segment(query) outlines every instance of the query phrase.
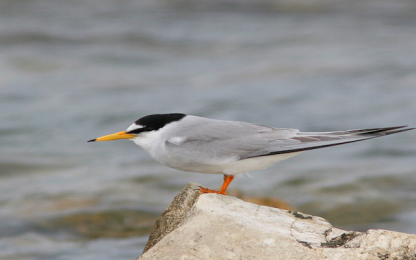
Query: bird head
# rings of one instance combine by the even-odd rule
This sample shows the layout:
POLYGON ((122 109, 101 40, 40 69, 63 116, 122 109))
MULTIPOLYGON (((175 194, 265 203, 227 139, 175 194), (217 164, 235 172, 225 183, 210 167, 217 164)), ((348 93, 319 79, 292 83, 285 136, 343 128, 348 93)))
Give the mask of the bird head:
POLYGON ((147 132, 156 131, 162 128, 166 125, 172 122, 177 121, 185 117, 185 114, 175 113, 170 114, 155 114, 146 116, 141 118, 137 120, 130 126, 124 131, 119 132, 108 135, 102 136, 95 139, 90 140, 87 142, 103 141, 107 141, 123 139, 132 139, 139 136, 143 133, 147 132))

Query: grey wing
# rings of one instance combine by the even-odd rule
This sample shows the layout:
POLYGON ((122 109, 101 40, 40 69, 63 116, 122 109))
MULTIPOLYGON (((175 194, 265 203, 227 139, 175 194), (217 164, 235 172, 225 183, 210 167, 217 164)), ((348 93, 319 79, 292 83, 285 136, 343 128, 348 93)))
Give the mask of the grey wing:
POLYGON ((179 133, 186 137, 183 142, 174 144, 170 143, 171 146, 178 146, 184 149, 181 151, 188 151, 192 157, 209 157, 219 159, 224 158, 244 159, 256 157, 304 151, 359 141, 396 133, 413 129, 414 128, 394 127, 354 130, 331 132, 300 132, 296 129, 277 128, 241 122, 223 121, 208 121, 196 128, 190 126, 179 133))
POLYGON ((294 136, 289 138, 289 140, 270 140, 271 146, 268 146, 269 153, 268 153, 246 157, 247 158, 280 154, 298 152, 321 148, 355 142, 380 137, 414 129, 416 128, 404 128, 407 126, 399 126, 397 127, 376 128, 370 129, 365 129, 329 132, 299 132, 294 136), (293 140, 299 141, 293 144, 293 140))
POLYGON ((277 140, 285 140, 286 143, 292 142, 294 144, 300 142, 289 138, 297 135, 298 129, 276 129, 271 127, 260 125, 241 122, 213 120, 211 119, 202 122, 200 121, 193 125, 187 124, 174 135, 178 137, 183 137, 183 139, 179 139, 172 138, 167 141, 167 145, 171 148, 182 148, 181 152, 193 157, 223 159, 229 158, 240 159, 264 155, 271 151, 267 149, 270 145, 272 140, 276 142, 283 142, 277 140), (180 140, 180 142, 175 141, 180 140))

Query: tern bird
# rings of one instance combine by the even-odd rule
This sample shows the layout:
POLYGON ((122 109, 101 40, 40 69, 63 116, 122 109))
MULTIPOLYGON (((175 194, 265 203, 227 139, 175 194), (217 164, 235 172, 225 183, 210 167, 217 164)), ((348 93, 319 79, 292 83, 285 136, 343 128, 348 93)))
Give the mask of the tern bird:
POLYGON ((297 129, 279 128, 244 122, 218 120, 178 113, 169 114, 155 114, 142 117, 136 121, 124 131, 93 139, 87 142, 116 140, 120 139, 129 139, 149 153, 154 160, 169 167, 183 171, 216 174, 224 174, 224 182, 219 192, 201 187, 201 193, 217 193, 226 195, 226 189, 237 174, 244 173, 255 170, 264 169, 279 161, 289 158, 304 151, 338 145, 370 139, 415 129, 404 126, 353 130, 329 132, 301 132, 297 129))

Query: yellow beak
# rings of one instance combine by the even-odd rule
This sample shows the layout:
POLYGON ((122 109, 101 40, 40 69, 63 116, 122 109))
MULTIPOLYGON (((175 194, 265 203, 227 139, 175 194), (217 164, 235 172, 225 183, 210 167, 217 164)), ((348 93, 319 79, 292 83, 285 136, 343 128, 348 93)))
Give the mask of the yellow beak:
POLYGON ((88 141, 88 142, 101 141, 108 141, 122 139, 130 139, 135 137, 137 136, 133 134, 129 134, 125 132, 127 131, 122 131, 113 134, 107 135, 94 139, 88 141))

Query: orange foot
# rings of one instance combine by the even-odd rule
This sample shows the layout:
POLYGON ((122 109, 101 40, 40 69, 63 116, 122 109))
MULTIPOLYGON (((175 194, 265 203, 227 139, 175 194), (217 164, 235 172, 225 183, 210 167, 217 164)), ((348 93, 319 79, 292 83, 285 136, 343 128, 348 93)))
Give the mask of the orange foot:
POLYGON ((226 192, 225 192, 227 188, 234 178, 234 176, 230 175, 224 175, 224 181, 222 186, 220 190, 220 191, 211 190, 206 188, 200 187, 200 192, 201 194, 210 193, 214 193, 219 194, 226 195, 226 192))
POLYGON ((222 191, 217 191, 209 189, 202 187, 200 187, 200 194, 213 193, 219 194, 226 195, 225 191, 221 192, 222 191))

